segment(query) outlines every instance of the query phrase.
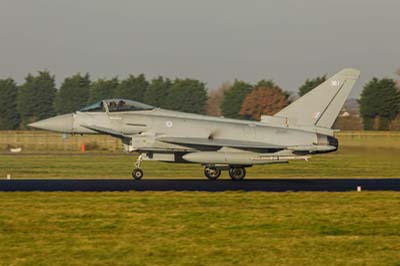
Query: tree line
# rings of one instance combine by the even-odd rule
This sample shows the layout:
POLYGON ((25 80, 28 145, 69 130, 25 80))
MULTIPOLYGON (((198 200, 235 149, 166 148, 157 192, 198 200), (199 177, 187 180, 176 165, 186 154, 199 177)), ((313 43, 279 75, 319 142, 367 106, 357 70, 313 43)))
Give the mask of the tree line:
POLYGON ((56 89, 55 77, 47 71, 39 71, 37 75, 28 74, 23 84, 19 85, 11 78, 0 79, 0 111, 2 115, 0 119, 0 129, 25 129, 27 124, 59 114, 71 113, 99 100, 114 98, 121 98, 134 100, 167 109, 198 113, 205 113, 205 104, 207 100, 207 90, 203 82, 193 79, 170 79, 162 77, 158 77, 148 81, 143 74, 135 76, 131 75, 125 79, 121 80, 116 77, 109 79, 99 79, 92 82, 89 74, 83 74, 78 73, 70 77, 65 78, 59 89, 56 89))
MULTIPOLYGON (((59 88, 56 88, 55 76, 48 71, 39 71, 36 75, 28 74, 22 84, 18 84, 11 78, 0 79, 0 129, 4 130, 17 129, 25 129, 27 124, 59 114, 71 113, 87 105, 103 99, 112 98, 119 98, 130 99, 166 109, 240 119, 259 120, 262 115, 272 115, 276 113, 298 97, 305 94, 326 80, 326 75, 306 80, 298 89, 297 94, 287 92, 276 84, 273 80, 262 80, 254 84, 239 80, 232 82, 225 82, 220 88, 208 90, 205 83, 199 80, 187 78, 182 78, 171 79, 161 76, 148 80, 144 74, 130 75, 124 79, 115 78, 107 79, 102 78, 92 81, 88 73, 84 74, 78 73, 64 79, 59 88)), ((389 124, 400 114, 400 92, 395 80, 386 78, 380 79, 374 78, 365 85, 359 101, 360 107, 360 114, 362 118, 364 129, 375 129, 384 130, 389 128, 389 124)))

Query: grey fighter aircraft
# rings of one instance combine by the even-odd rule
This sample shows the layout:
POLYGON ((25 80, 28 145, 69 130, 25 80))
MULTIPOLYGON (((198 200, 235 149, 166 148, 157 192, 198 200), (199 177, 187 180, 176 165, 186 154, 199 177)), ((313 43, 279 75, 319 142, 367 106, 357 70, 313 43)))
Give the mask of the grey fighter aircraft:
POLYGON ((143 171, 140 166, 142 160, 151 160, 180 163, 197 163, 204 166, 204 173, 206 177, 212 180, 218 179, 222 170, 228 170, 230 177, 234 180, 242 180, 246 174, 245 167, 263 164, 286 163, 290 160, 302 159, 307 160, 310 154, 316 154, 336 151, 338 147, 338 141, 334 136, 335 131, 331 128, 349 94, 360 74, 359 70, 351 69, 344 69, 273 116, 262 116, 261 121, 251 121, 223 118, 166 110, 130 100, 120 99, 108 99, 93 104, 73 113, 58 116, 33 123, 29 126, 41 129, 64 133, 77 134, 106 134, 121 140, 126 151, 140 153, 132 173, 133 178, 140 180, 143 176, 143 171))

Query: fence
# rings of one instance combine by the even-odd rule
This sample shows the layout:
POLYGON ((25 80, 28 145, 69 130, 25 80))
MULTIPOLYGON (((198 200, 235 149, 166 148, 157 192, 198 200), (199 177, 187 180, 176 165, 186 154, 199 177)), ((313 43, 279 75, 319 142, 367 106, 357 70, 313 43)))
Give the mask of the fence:
MULTIPOLYGON (((25 152, 36 152, 41 151, 45 152, 58 151, 79 152, 82 144, 85 144, 87 150, 114 152, 118 152, 122 151, 122 144, 120 140, 109 136, 101 135, 84 135, 64 136, 60 134, 41 131, 0 131, 0 151, 6 151, 12 148, 21 148, 25 152)), ((400 132, 396 131, 343 131, 336 134, 341 145, 350 146, 378 146, 385 147, 400 146, 400 132)))
POLYGON ((118 152, 122 150, 122 144, 120 140, 106 135, 76 135, 72 136, 40 131, 0 131, 0 148, 4 151, 8 150, 11 148, 22 148, 23 151, 71 151, 69 152, 80 151, 82 144, 85 144, 87 150, 106 151, 118 152))

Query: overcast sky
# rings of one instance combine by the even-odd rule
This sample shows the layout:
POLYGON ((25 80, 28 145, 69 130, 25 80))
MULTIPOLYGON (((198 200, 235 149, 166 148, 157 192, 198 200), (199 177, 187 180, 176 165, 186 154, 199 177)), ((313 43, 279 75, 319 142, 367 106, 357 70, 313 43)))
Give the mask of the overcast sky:
POLYGON ((284 89, 295 91, 306 78, 326 74, 330 75, 345 67, 354 67, 361 70, 362 78, 353 92, 353 96, 358 96, 364 83, 374 76, 383 77, 396 77, 394 73, 400 66, 400 1, 396 0, 269 0, 234 1, 230 0, 169 0, 165 1, 139 0, 64 0, 0 0, 0 77, 13 77, 20 83, 27 73, 47 69, 56 75, 57 82, 77 72, 89 72, 93 78, 119 76, 123 78, 129 73, 135 74, 144 73, 149 77, 160 75, 171 77, 190 77, 206 81, 208 88, 214 88, 226 81, 236 78, 251 82, 255 82, 261 79, 273 79, 284 89))

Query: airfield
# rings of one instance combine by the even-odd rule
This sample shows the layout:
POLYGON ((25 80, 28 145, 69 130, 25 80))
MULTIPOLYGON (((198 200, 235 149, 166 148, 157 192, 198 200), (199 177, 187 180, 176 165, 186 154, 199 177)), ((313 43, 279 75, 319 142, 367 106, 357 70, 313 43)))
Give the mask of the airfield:
POLYGON ((398 192, 400 180, 400 134, 385 132, 341 132, 338 136, 341 144, 338 152, 314 157, 308 162, 296 161, 288 164, 252 167, 248 169, 248 178, 242 182, 231 182, 225 172, 218 181, 206 180, 199 165, 144 162, 145 178, 135 182, 130 175, 136 155, 126 155, 118 151, 118 145, 105 139, 94 145, 97 140, 79 136, 68 139, 36 132, 37 139, 23 133, 17 136, 0 136, 0 142, 12 140, 28 149, 16 154, 5 152, 0 155, 1 188, 23 185, 35 192, 0 192, 0 265, 235 265, 398 265, 400 261, 400 196, 398 192), (81 140, 89 141, 96 149, 81 153, 79 149, 81 140), (65 192, 69 186, 80 183, 85 189, 77 189, 84 192, 65 192), (262 188, 281 192, 261 192, 262 188), (6 180, 6 174, 11 174, 11 180, 6 180), (361 192, 357 192, 357 186, 361 186, 361 192))

